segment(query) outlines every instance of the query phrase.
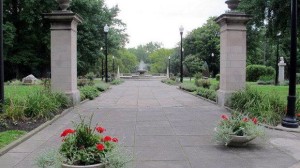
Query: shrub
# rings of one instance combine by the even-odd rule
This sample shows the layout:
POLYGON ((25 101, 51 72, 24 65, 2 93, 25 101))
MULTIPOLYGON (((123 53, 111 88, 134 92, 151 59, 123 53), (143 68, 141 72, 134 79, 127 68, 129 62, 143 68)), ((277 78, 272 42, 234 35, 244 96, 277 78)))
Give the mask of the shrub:
POLYGON ((296 83, 299 84, 300 84, 300 73, 297 73, 296 76, 296 83))
POLYGON ((264 76, 260 76, 258 82, 257 80, 257 84, 263 85, 267 85, 275 83, 274 82, 274 77, 273 76, 263 75, 264 76))
POLYGON ((14 99, 10 98, 5 101, 6 102, 5 109, 5 117, 11 119, 15 121, 16 120, 23 120, 25 119, 25 115, 24 111, 27 107, 26 100, 22 99, 14 99))
POLYGON ((180 89, 181 89, 185 90, 189 92, 193 92, 197 90, 197 86, 196 86, 192 83, 183 83, 180 85, 180 89))
POLYGON ((82 87, 78 90, 80 90, 80 94, 81 100, 88 99, 92 100, 98 96, 99 94, 99 92, 96 87, 92 86, 85 86, 83 87, 82 87))
POLYGON ((176 81, 176 76, 172 75, 170 78, 170 80, 175 81, 176 81))
POLYGON ((88 85, 89 81, 89 80, 82 78, 84 79, 78 79, 77 85, 80 87, 88 85))
POLYGON ((259 120, 265 122, 269 124, 275 125, 279 123, 285 109, 285 104, 276 93, 271 93, 267 95, 261 93, 256 90, 249 87, 248 87, 244 90, 242 90, 237 92, 233 94, 232 95, 230 99, 230 107, 241 112, 248 113, 252 117, 258 117, 259 120))
POLYGON ((176 81, 169 79, 162 79, 161 82, 164 83, 171 85, 175 85, 178 83, 176 81))
POLYGON ((217 96, 216 91, 208 89, 202 88, 198 88, 197 91, 197 95, 198 95, 207 99, 214 101, 216 101, 217 96))
POLYGON ((220 81, 220 74, 217 74, 216 76, 216 80, 219 81, 220 81))
POLYGON ((220 86, 220 84, 218 83, 214 84, 211 86, 211 89, 216 91, 219 90, 220 86))
POLYGON ((96 76, 93 72, 90 72, 85 75, 85 76, 88 80, 93 81, 94 80, 96 76))
POLYGON ((205 79, 197 79, 199 80, 195 80, 195 84, 197 87, 201 87, 209 89, 211 84, 210 81, 211 80, 205 79))
POLYGON ((274 76, 275 72, 274 68, 270 67, 267 67, 263 65, 249 65, 248 67, 247 65, 246 72, 246 77, 247 81, 249 81, 256 82, 259 78, 261 76, 274 76))
POLYGON ((53 117, 58 110, 59 108, 59 106, 55 100, 55 98, 50 92, 44 91, 37 91, 39 92, 31 93, 27 98, 27 107, 24 111, 26 117, 37 118, 49 118, 53 117))
POLYGON ((70 106, 71 105, 71 101, 70 100, 65 94, 61 93, 53 93, 51 94, 53 97, 54 103, 60 108, 66 108, 70 106))
POLYGON ((202 73, 199 72, 194 75, 195 79, 196 80, 201 79, 203 77, 202 73))
POLYGON ((98 83, 94 86, 96 87, 98 91, 102 92, 108 90, 110 86, 109 84, 101 82, 102 83, 98 83))
POLYGON ((114 85, 118 85, 124 82, 124 80, 120 79, 116 79, 112 81, 111 84, 114 85))

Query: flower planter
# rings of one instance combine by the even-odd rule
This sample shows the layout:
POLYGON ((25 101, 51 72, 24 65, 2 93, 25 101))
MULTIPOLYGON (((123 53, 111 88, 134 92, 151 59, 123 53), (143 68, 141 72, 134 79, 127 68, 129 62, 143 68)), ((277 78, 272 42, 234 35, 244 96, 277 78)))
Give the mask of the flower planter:
POLYGON ((63 10, 61 11, 65 11, 69 8, 71 0, 56 0, 59 4, 59 7, 63 10))
POLYGON ((62 168, 105 168, 105 164, 103 163, 98 163, 100 164, 88 165, 81 165, 83 166, 76 165, 72 165, 62 164, 62 168))
POLYGON ((249 142, 256 138, 256 136, 244 136, 230 135, 230 140, 224 145, 229 146, 244 146, 248 144, 248 142, 249 142))

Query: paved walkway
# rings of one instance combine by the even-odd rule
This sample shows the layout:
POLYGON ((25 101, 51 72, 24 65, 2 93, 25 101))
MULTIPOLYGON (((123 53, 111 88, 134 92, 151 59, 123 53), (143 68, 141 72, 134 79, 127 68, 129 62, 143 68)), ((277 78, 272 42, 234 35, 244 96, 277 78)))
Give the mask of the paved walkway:
POLYGON ((300 148, 299 135, 296 133, 290 133, 278 131, 268 130, 268 135, 269 139, 264 142, 257 141, 245 148, 229 148, 215 144, 212 140, 213 129, 222 113, 226 113, 225 109, 178 90, 175 86, 170 86, 163 84, 158 81, 126 81, 123 85, 116 86, 96 99, 85 103, 77 107, 72 111, 12 150, 0 157, 0 168, 8 168, 12 167, 25 168, 35 167, 33 164, 36 156, 43 151, 50 148, 57 148, 61 142, 59 135, 66 128, 72 127, 71 121, 79 120, 77 113, 87 115, 94 113, 94 121, 100 122, 107 129, 107 133, 112 134, 119 137, 120 141, 132 152, 135 158, 131 168, 287 168, 297 163, 300 159, 300 148))

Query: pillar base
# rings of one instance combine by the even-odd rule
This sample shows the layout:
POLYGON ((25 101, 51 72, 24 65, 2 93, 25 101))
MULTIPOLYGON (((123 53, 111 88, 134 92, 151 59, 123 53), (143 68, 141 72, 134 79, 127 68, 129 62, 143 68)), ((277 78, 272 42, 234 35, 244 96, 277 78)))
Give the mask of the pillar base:
POLYGON ((71 105, 74 105, 72 106, 79 104, 80 102, 80 94, 79 90, 74 90, 76 91, 68 92, 65 93, 68 98, 69 98, 71 105))
POLYGON ((218 90, 217 93, 217 101, 218 105, 222 106, 222 107, 228 104, 230 99, 229 99, 232 94, 233 92, 234 94, 234 91, 230 91, 218 90))
POLYGON ((288 117, 290 116, 283 118, 281 125, 284 127, 291 128, 298 128, 299 126, 299 125, 295 117, 288 117))

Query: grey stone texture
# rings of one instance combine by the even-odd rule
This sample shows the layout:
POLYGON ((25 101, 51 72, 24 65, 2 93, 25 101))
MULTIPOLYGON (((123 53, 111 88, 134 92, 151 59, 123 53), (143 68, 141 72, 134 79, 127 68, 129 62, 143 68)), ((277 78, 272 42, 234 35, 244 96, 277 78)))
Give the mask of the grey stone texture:
POLYGON ((79 92, 77 88, 77 25, 82 22, 82 18, 76 14, 70 11, 53 11, 55 12, 45 14, 45 18, 50 19, 51 23, 51 85, 51 91, 56 92, 61 92, 66 94, 74 105, 80 103, 80 96, 79 92))
POLYGON ((125 148, 132 152, 134 159, 130 164, 129 168, 279 168, 298 167, 297 163, 300 159, 300 134, 266 129, 267 135, 265 140, 258 139, 250 143, 249 146, 242 148, 230 148, 217 144, 213 140, 213 131, 220 118, 221 114, 228 113, 224 108, 215 105, 179 90, 175 86, 171 86, 163 84, 159 81, 152 80, 144 81, 136 81, 130 80, 118 86, 113 86, 112 89, 102 94, 96 99, 77 106, 73 110, 26 141, 17 146, 7 153, 0 157, 0 167, 7 168, 13 167, 24 168, 35 167, 34 162, 35 158, 41 153, 50 149, 57 149, 61 143, 60 133, 67 128, 72 128, 72 121, 79 121, 79 114, 87 116, 94 114, 93 124, 98 123, 107 129, 106 134, 119 137, 119 143, 123 144, 125 148))
POLYGON ((229 12, 224 14, 223 14, 216 19, 216 21, 220 26, 220 84, 220 88, 218 91, 218 104, 222 106, 225 104, 231 94, 236 91, 244 88, 246 83, 246 48, 247 50, 246 41, 246 24, 249 20, 250 16, 245 14, 233 12, 229 12))

